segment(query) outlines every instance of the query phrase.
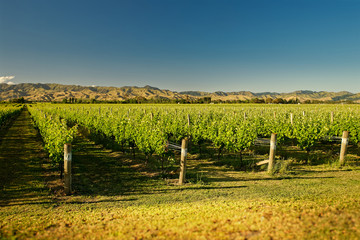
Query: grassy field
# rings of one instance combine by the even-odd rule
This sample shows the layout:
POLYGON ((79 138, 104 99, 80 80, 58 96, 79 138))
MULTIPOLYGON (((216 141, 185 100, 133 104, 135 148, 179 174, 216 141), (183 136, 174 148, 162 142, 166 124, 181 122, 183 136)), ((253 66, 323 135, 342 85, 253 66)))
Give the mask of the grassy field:
POLYGON ((79 137, 74 144, 73 169, 74 195, 64 196, 57 174, 41 152, 30 152, 34 147, 38 148, 42 144, 29 124, 28 116, 23 114, 3 135, 0 156, 2 177, 10 168, 13 174, 7 174, 6 181, 1 184, 0 201, 0 239, 7 239, 360 239, 360 170, 358 154, 349 154, 347 166, 340 168, 334 163, 325 163, 317 165, 301 165, 295 162, 282 172, 270 175, 263 171, 237 171, 225 165, 214 164, 214 159, 205 157, 198 160, 198 154, 189 155, 188 183, 183 186, 176 186, 176 172, 165 179, 141 164, 139 160, 133 160, 130 155, 106 149, 83 136, 79 137), (21 137, 23 151, 13 148, 21 137))
MULTIPOLYGON (((288 177, 271 177, 264 173, 248 173, 230 172, 222 173, 207 184, 189 184, 183 187, 168 185, 160 180, 147 181, 147 186, 119 195, 111 194, 81 194, 69 197, 55 197, 51 195, 30 201, 18 199, 1 207, 0 213, 2 238, 32 238, 41 239, 58 238, 65 239, 74 238, 97 239, 147 239, 151 238, 164 239, 327 239, 360 239, 360 196, 360 169, 352 169, 348 171, 317 167, 305 167, 297 170, 298 174, 288 177)), ((47 191, 44 185, 42 191, 47 191)))

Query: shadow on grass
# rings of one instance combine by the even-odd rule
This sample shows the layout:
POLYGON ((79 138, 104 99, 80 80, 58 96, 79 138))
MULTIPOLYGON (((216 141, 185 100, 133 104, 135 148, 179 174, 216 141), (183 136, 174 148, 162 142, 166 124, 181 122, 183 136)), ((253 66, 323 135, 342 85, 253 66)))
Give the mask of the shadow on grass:
MULTIPOLYGON (((297 174, 302 174, 319 173, 329 173, 334 172, 334 173, 339 172, 343 172, 354 171, 351 169, 336 169, 324 170, 318 171, 314 170, 298 169, 297 170, 295 170, 299 173, 297 174)), ((301 178, 307 178, 305 177, 298 177, 301 178)))
POLYGON ((247 186, 220 186, 216 187, 208 186, 190 187, 186 186, 180 186, 177 188, 158 189, 151 190, 151 192, 147 193, 141 193, 144 194, 163 193, 179 192, 183 191, 192 190, 212 190, 231 189, 241 189, 249 187, 247 186))
POLYGON ((80 205, 89 204, 104 203, 108 203, 127 202, 139 200, 136 198, 130 198, 128 199, 110 199, 94 200, 74 201, 68 201, 70 202, 64 201, 32 201, 30 200, 18 202, 16 201, 12 201, 11 203, 7 204, 1 204, 0 202, 0 207, 13 206, 35 205, 47 205, 51 206, 70 205, 80 205))
POLYGON ((238 178, 234 179, 226 178, 213 178, 206 181, 207 182, 211 183, 212 182, 240 182, 259 181, 273 181, 282 180, 301 179, 327 179, 336 178, 334 177, 310 177, 302 176, 304 177, 288 176, 282 176, 280 177, 273 177, 255 178, 238 178))
POLYGON ((44 185, 44 166, 48 165, 48 160, 42 149, 42 142, 37 132, 32 126, 29 111, 23 110, 20 114, 9 126, 2 137, 2 141, 0 145, 0 204, 7 205, 12 202, 36 200, 48 195, 47 189, 44 185))
POLYGON ((132 160, 125 154, 106 149, 102 146, 96 144, 83 135, 77 137, 74 143, 73 149, 74 149, 72 166, 73 182, 74 195, 91 196, 106 196, 129 195, 135 192, 142 192, 144 188, 147 188, 156 185, 157 180, 140 173, 136 168, 132 167, 134 164, 132 160))
MULTIPOLYGON (((211 189, 213 190, 227 188, 243 188, 247 186, 227 186, 223 187, 203 186, 198 187, 188 186, 180 186, 177 188, 158 188, 164 183, 162 179, 148 176, 141 174, 138 170, 131 167, 132 164, 129 156, 125 154, 113 152, 91 142, 84 136, 80 136, 76 141, 74 145, 74 149, 81 149, 73 154, 73 179, 75 195, 92 196, 108 196, 144 194, 163 193, 178 191, 191 190, 211 189)), ((206 184, 221 182, 239 182, 262 181, 270 181, 300 179, 329 179, 334 177, 322 176, 296 176, 301 173, 307 173, 299 171, 295 176, 266 176, 262 178, 235 178, 221 173, 231 172, 231 170, 218 167, 215 160, 209 159, 209 161, 202 161, 194 160, 187 172, 187 178, 191 183, 203 182, 206 184), (204 172, 204 176, 199 177, 200 172, 204 172)))

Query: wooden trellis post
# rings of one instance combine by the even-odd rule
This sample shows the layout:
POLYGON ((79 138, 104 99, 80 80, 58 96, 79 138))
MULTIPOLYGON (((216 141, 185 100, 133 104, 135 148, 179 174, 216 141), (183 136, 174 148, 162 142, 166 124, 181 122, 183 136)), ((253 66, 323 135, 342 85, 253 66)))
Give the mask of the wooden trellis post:
POLYGON ((268 172, 272 172, 273 168, 275 164, 276 144, 277 146, 277 135, 276 133, 272 133, 270 143, 270 152, 269 157, 268 172))
POLYGON ((342 141, 340 153, 340 157, 339 161, 341 167, 342 166, 345 164, 345 157, 348 144, 349 140, 349 132, 347 131, 345 131, 343 132, 342 141))
POLYGON ((273 170, 273 168, 275 164, 276 144, 277 146, 277 135, 276 133, 272 133, 270 141, 270 148, 269 159, 261 161, 256 164, 257 165, 259 166, 264 164, 268 164, 268 170, 267 170, 270 174, 273 170))
POLYGON ((66 194, 69 195, 71 194, 72 188, 71 166, 72 158, 72 149, 71 144, 65 144, 64 147, 64 189, 66 194))
POLYGON ((184 138, 182 141, 181 152, 180 171, 179 180, 179 185, 183 185, 185 183, 186 177, 186 166, 187 152, 188 142, 188 138, 184 138))

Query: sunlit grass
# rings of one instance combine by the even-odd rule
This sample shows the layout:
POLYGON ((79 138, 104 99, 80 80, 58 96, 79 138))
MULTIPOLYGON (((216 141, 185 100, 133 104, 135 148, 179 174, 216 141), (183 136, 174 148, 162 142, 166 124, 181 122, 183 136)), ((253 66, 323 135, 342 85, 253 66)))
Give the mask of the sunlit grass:
POLYGON ((98 195, 65 197, 60 200, 38 202, 34 204, 28 203, 2 207, 1 212, 1 237, 35 238, 39 239, 56 238, 80 238, 101 239, 105 238, 142 239, 152 238, 165 239, 243 239, 247 238, 262 239, 292 239, 329 239, 358 239, 360 235, 360 195, 360 169, 341 170, 327 166, 317 166, 315 167, 301 167, 293 177, 271 176, 262 172, 255 173, 233 172, 221 173, 232 179, 231 181, 209 182, 205 184, 189 184, 182 186, 167 185, 160 179, 138 193, 114 196, 98 195))

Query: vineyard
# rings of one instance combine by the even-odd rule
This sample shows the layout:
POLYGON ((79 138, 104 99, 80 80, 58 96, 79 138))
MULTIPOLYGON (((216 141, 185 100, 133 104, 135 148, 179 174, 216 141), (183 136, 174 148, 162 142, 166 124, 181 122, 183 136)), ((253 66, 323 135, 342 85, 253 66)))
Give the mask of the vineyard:
POLYGON ((196 105, 128 104, 34 104, 24 106, 0 105, 1 132, 0 169, 1 182, 0 191, 0 238, 73 239, 317 239, 360 239, 359 205, 360 177, 359 167, 360 155, 360 105, 327 105, 217 104, 196 105), (67 143, 72 145, 73 191, 68 195, 64 193, 63 175, 64 165, 64 147, 67 143), (180 145, 184 139, 189 139, 186 152, 188 163, 185 184, 180 186, 178 182, 180 165, 183 154, 180 145), (274 172, 268 172, 265 165, 256 165, 270 158, 269 150, 273 147, 269 140, 274 132, 277 136, 274 172), (339 163, 340 147, 344 130, 350 133, 345 165, 339 163), (27 153, 22 156, 21 147, 27 153), (47 158, 40 154, 43 149, 47 158), (42 149, 33 148, 42 144, 42 149))
POLYGON ((357 145, 360 141, 360 106, 335 105, 331 106, 299 106, 254 105, 236 106, 231 105, 205 106, 141 105, 50 105, 34 105, 29 108, 35 122, 40 131, 51 157, 57 161, 61 159, 64 143, 71 143, 76 133, 77 125, 85 127, 92 133, 114 142, 119 146, 123 152, 131 151, 135 152, 135 148, 145 155, 146 162, 153 156, 160 161, 164 161, 168 156, 167 142, 180 143, 183 138, 187 137, 191 138, 191 149, 200 152, 205 147, 211 146, 217 153, 219 159, 224 152, 236 154, 241 162, 243 154, 254 149, 258 139, 270 138, 272 133, 276 133, 278 145, 294 144, 309 154, 316 145, 334 142, 342 136, 343 131, 349 131, 350 135, 349 139, 350 144, 357 145), (72 128, 67 127, 67 122, 71 124, 72 128))

